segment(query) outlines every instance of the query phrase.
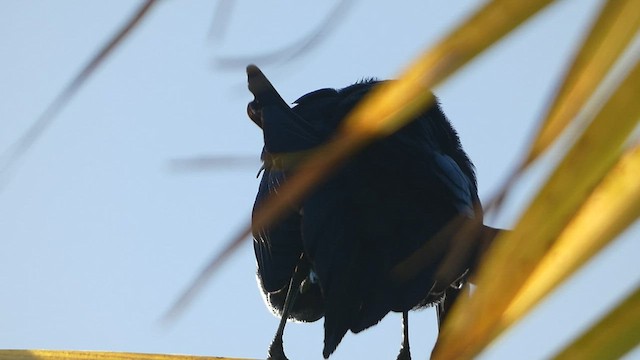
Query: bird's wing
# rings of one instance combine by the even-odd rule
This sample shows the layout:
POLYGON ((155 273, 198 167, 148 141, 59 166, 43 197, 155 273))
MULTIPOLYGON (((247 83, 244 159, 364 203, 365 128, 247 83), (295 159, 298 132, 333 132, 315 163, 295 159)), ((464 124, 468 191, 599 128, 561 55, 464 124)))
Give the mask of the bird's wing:
MULTIPOLYGON (((293 208, 282 220, 267 229, 254 229, 254 250, 258 267, 258 276, 264 291, 271 292, 280 290, 288 284, 297 262, 302 252, 302 236, 300 226, 300 214, 293 208)), ((259 208, 261 204, 269 195, 273 194, 284 180, 285 176, 283 172, 265 169, 261 182, 254 207, 254 213, 259 208)))
POLYGON ((475 207, 478 201, 477 194, 473 180, 468 178, 461 169, 459 165, 448 155, 438 152, 433 152, 433 171, 449 194, 453 204, 459 214, 471 217, 475 216, 475 207))

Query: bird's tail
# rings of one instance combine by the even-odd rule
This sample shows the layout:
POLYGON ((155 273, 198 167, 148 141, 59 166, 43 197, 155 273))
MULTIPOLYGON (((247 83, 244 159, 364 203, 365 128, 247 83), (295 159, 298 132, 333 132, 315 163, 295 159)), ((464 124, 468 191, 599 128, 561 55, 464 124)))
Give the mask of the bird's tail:
POLYGON ((469 277, 473 283, 473 277, 477 270, 480 265, 482 259, 488 250, 493 244, 495 239, 504 233, 510 232, 510 230, 503 229, 491 227, 483 224, 481 229, 478 233, 475 241, 476 245, 469 263, 469 277))

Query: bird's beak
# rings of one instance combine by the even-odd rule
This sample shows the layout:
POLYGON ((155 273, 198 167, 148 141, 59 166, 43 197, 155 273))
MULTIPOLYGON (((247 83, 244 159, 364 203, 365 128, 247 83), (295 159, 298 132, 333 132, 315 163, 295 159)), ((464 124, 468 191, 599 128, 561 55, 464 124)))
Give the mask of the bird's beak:
POLYGON ((249 103, 247 109, 248 117, 263 130, 266 150, 271 153, 285 153, 309 149, 318 143, 312 127, 309 123, 295 113, 283 99, 259 68, 253 64, 247 67, 248 88, 254 96, 254 100, 249 103))
POLYGON ((271 83, 263 73, 257 66, 252 64, 246 67, 248 82, 248 88, 254 96, 254 100, 249 103, 247 107, 247 111, 249 118, 261 128, 263 128, 262 113, 262 109, 264 106, 277 104, 286 106, 288 109, 288 106, 271 83))

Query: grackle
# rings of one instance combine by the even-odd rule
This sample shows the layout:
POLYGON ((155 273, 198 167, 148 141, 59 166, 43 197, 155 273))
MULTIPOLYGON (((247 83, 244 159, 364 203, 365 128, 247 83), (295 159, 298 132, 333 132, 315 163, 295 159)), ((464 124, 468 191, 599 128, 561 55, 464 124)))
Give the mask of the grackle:
MULTIPOLYGON (((281 341, 287 318, 310 323, 324 317, 325 334, 323 356, 329 358, 348 330, 356 333, 376 324, 390 311, 403 313, 403 342, 398 359, 410 359, 408 336, 408 310, 437 305, 440 324, 477 261, 479 249, 499 231, 482 225, 483 214, 478 195, 474 167, 462 148, 457 134, 434 98, 433 104, 396 133, 369 145, 343 165, 299 204, 292 204, 287 214, 270 228, 254 229, 254 248, 257 261, 257 277, 267 305, 282 318, 269 352, 269 359, 286 359, 281 341), (461 262, 463 266, 450 271, 443 280, 436 275, 454 240, 454 232, 467 219, 481 224, 474 248, 461 262), (396 277, 404 264, 414 271, 396 277), (412 261, 420 252, 422 257, 412 261)), ((256 66, 247 66, 248 86, 255 99, 248 104, 248 115, 263 131, 264 139, 262 176, 253 213, 267 197, 277 193, 278 189, 296 170, 300 155, 330 140, 345 117, 368 92, 383 82, 374 80, 364 80, 341 89, 320 89, 302 96, 290 107, 256 66)))

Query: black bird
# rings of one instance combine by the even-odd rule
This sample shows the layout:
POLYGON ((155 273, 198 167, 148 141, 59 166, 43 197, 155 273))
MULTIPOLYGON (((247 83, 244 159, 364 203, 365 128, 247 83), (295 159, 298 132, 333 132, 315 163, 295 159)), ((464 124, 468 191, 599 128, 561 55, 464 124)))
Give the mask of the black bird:
MULTIPOLYGON (((461 146, 459 137, 435 100, 433 105, 393 135, 373 143, 351 159, 319 186, 300 204, 294 205, 278 223, 266 229, 254 229, 254 248, 257 261, 257 277, 268 306, 282 318, 269 352, 270 359, 286 359, 282 345, 282 333, 287 319, 312 322, 324 317, 325 334, 323 356, 328 359, 348 330, 356 333, 376 324, 390 311, 403 312, 404 335, 399 359, 410 359, 407 323, 409 310, 437 304, 440 323, 477 260, 477 251, 484 242, 479 235, 476 248, 463 262, 464 266, 448 275, 446 283, 436 282, 436 273, 454 239, 453 235, 462 218, 482 223, 483 212, 478 197, 474 167, 461 146), (418 270, 403 278, 394 275, 399 266, 425 246, 434 248, 426 254, 432 260, 418 259, 418 270)), ((366 94, 381 81, 365 80, 341 89, 320 89, 300 97, 292 108, 285 102, 258 68, 252 65, 247 68, 248 85, 255 98, 248 105, 248 115, 264 133, 263 172, 254 208, 254 214, 264 199, 277 192, 279 187, 296 169, 296 164, 305 153, 330 140, 343 119, 366 94)), ((495 234, 495 229, 484 227, 486 233, 495 234)))

